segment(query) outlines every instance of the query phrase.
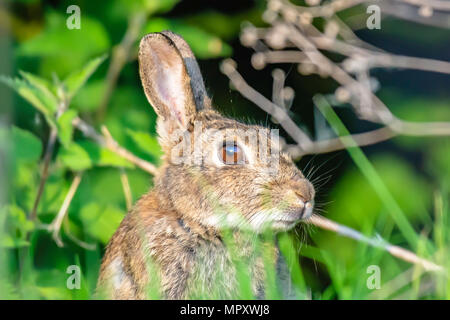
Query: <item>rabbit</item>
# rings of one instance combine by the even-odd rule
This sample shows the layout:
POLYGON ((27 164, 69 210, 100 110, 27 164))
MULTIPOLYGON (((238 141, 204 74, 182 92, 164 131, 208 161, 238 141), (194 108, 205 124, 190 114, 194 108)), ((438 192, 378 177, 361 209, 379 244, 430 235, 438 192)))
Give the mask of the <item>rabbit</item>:
MULTIPOLYGON (((198 64, 189 46, 182 37, 169 31, 146 34, 139 44, 139 72, 145 95, 157 114, 157 126, 158 140, 164 152, 162 163, 154 177, 154 188, 140 198, 123 220, 107 246, 102 262, 96 291, 101 298, 112 299, 233 299, 239 297, 239 283, 236 261, 241 261, 247 266, 253 297, 264 298, 265 271, 263 258, 253 253, 250 243, 244 235, 250 233, 256 238, 268 229, 270 233, 284 232, 294 227, 298 222, 311 216, 313 211, 315 191, 313 186, 295 165, 288 155, 282 152, 275 145, 272 149, 278 153, 277 170, 270 170, 273 164, 259 160, 260 149, 245 136, 246 132, 254 130, 265 133, 271 146, 269 129, 261 126, 246 124, 223 116, 215 110, 207 93, 198 64), (179 150, 182 139, 186 143, 201 141, 201 156, 179 150), (227 248, 229 242, 224 241, 226 230, 230 230, 229 238, 236 249, 235 257, 227 248), (194 130, 198 135, 193 138, 194 130)), ((279 267, 280 254, 276 245, 272 256, 278 269, 287 279, 286 267, 279 267)), ((196 147, 188 146, 186 151, 192 151, 196 147)))

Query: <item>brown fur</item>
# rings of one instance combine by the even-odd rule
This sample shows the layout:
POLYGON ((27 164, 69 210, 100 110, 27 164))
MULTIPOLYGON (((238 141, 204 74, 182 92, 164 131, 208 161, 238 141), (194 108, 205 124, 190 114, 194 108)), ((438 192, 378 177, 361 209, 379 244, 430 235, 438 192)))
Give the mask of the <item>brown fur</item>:
MULTIPOLYGON (((188 46, 180 36, 167 32, 146 35, 141 42, 139 55, 140 73, 145 93, 158 115, 158 131, 161 144, 165 152, 163 163, 154 179, 154 188, 140 199, 123 221, 108 245, 101 267, 98 288, 99 297, 118 299, 145 299, 151 297, 152 292, 161 298, 174 299, 201 298, 238 298, 239 285, 236 275, 236 261, 244 261, 249 266, 252 289, 255 296, 264 297, 264 264, 244 234, 244 224, 232 217, 236 212, 250 225, 255 238, 262 229, 264 223, 270 222, 274 215, 288 216, 296 220, 304 218, 305 206, 312 206, 315 190, 296 167, 287 155, 281 153, 278 172, 274 175, 266 173, 267 165, 255 159, 251 165, 233 165, 195 164, 192 157, 179 165, 172 162, 170 155, 178 141, 172 139, 175 129, 192 133, 194 124, 201 123, 203 128, 197 138, 203 142, 203 149, 206 155, 214 155, 217 150, 206 130, 214 129, 220 132, 229 129, 234 129, 235 138, 254 156, 260 151, 246 143, 246 137, 239 133, 251 128, 268 130, 262 127, 248 125, 223 117, 212 109, 204 87, 199 69, 188 46), (221 215, 228 219, 234 245, 238 248, 236 257, 231 254, 223 237, 223 228, 216 218, 221 215)), ((291 228, 295 223, 281 222, 273 230, 282 231, 291 228)), ((276 247, 273 253, 273 259, 277 259, 276 247)))

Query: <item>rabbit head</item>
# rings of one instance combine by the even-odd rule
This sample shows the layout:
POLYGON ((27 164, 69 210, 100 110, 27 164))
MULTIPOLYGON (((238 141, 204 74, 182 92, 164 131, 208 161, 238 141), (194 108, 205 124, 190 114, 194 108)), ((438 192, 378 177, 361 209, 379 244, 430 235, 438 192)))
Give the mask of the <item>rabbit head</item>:
POLYGON ((188 219, 219 229, 224 227, 247 228, 259 232, 267 228, 274 230, 286 230, 293 227, 297 222, 310 216, 313 209, 315 192, 312 185, 287 155, 279 149, 277 131, 260 126, 246 124, 224 117, 214 110, 208 97, 198 65, 192 52, 187 44, 180 36, 168 31, 146 35, 141 41, 139 51, 139 63, 140 75, 145 94, 158 115, 157 128, 159 140, 165 154, 160 172, 155 178, 155 187, 171 207, 178 212, 183 219, 188 219))

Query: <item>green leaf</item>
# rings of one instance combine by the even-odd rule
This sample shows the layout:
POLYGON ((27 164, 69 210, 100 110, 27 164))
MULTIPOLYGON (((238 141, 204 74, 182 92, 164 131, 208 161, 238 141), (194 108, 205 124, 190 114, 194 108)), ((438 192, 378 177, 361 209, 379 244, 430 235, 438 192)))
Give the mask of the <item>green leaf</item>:
POLYGON ((40 77, 30 73, 20 70, 19 72, 23 78, 27 80, 31 85, 38 89, 45 95, 47 99, 51 101, 52 105, 57 106, 58 102, 56 94, 56 90, 55 86, 46 79, 40 77))
POLYGON ((64 84, 66 88, 67 97, 70 101, 77 92, 84 84, 87 80, 95 71, 102 62, 106 59, 107 55, 106 54, 99 57, 93 59, 86 64, 82 69, 75 72, 71 74, 64 80, 64 84))
POLYGON ((42 153, 43 148, 42 143, 38 138, 28 131, 21 129, 17 127, 12 127, 11 134, 12 144, 14 147, 14 158, 17 162, 17 160, 29 162, 33 162, 38 161, 42 153))
POLYGON ((140 149, 146 153, 151 156, 156 160, 159 160, 163 153, 157 139, 153 136, 146 132, 136 131, 127 128, 126 133, 140 149))
POLYGON ((49 215, 53 218, 59 210, 66 196, 69 189, 70 183, 65 179, 65 175, 66 171, 62 168, 58 170, 53 169, 50 174, 47 180, 42 196, 41 200, 38 207, 38 214, 41 216, 49 215))
POLYGON ((41 286, 37 287, 38 292, 44 299, 55 300, 70 300, 72 296, 70 291, 67 288, 63 287, 39 287, 41 286))
POLYGON ((145 6, 149 13, 162 13, 170 11, 179 1, 180 0, 141 0, 145 6))
POLYGON ((17 248, 29 246, 30 243, 28 241, 19 239, 16 239, 9 235, 5 235, 1 238, 0 239, 0 247, 12 249, 13 248, 17 248))
POLYGON ((66 75, 73 71, 82 68, 86 61, 109 50, 110 46, 110 42, 108 33, 106 29, 99 20, 91 18, 86 13, 82 12, 81 29, 69 30, 66 25, 67 15, 48 10, 45 16, 45 26, 39 34, 31 39, 20 44, 17 50, 18 56, 36 56, 40 57, 40 73, 49 76, 54 72, 59 75, 66 75))
POLYGON ((7 76, 0 75, 0 82, 2 82, 9 86, 13 89, 22 97, 26 100, 37 109, 42 112, 50 126, 54 127, 55 123, 53 114, 57 111, 57 105, 54 100, 48 98, 45 92, 44 92, 23 79, 6 77, 7 76))
POLYGON ((73 98, 71 102, 71 108, 75 109, 81 112, 92 112, 98 109, 99 107, 106 88, 106 81, 102 80, 91 80, 81 88, 78 92, 73 98))
POLYGON ((122 19, 126 19, 135 14, 139 12, 144 12, 148 15, 153 15, 159 13, 164 13, 170 11, 175 5, 180 0, 136 0, 132 1, 126 0, 120 0, 116 1, 111 1, 108 8, 114 16, 121 17, 122 19))
POLYGON ((34 222, 27 220, 26 214, 23 209, 15 205, 10 205, 2 209, 1 214, 6 216, 6 233, 0 233, 0 247, 15 248, 30 245, 26 238, 27 233, 34 229, 34 222))
POLYGON ((61 148, 58 153, 58 159, 65 165, 69 168, 74 171, 82 171, 93 167, 94 163, 89 154, 87 150, 84 149, 81 145, 73 142, 70 146, 61 148))
POLYGON ((197 12, 184 18, 185 22, 200 28, 223 39, 231 40, 240 33, 241 27, 243 21, 248 21, 257 27, 265 25, 261 18, 263 11, 261 7, 256 7, 248 10, 236 12, 235 14, 225 14, 225 13, 208 9, 197 12))
POLYGON ((231 47, 225 43, 218 37, 211 34, 201 29, 186 23, 181 20, 171 20, 160 18, 150 19, 144 29, 145 33, 154 32, 159 32, 163 30, 170 30, 181 35, 187 42, 190 46, 197 58, 204 59, 229 56, 232 52, 231 47))
POLYGON ((84 224, 85 230, 89 235, 100 241, 104 244, 106 244, 114 233, 117 228, 125 215, 123 211, 113 206, 102 207, 95 203, 90 203, 82 208, 80 214, 80 218, 84 224))
POLYGON ((73 127, 72 122, 75 117, 76 119, 77 113, 75 110, 70 110, 70 109, 66 111, 58 118, 57 122, 58 130, 58 136, 61 143, 66 147, 67 147, 71 144, 72 140, 73 132, 73 127))
POLYGON ((91 168, 95 165, 102 166, 109 166, 130 168, 134 168, 133 164, 106 148, 102 147, 91 141, 84 141, 77 143, 74 142, 67 147, 61 148, 58 154, 58 158, 67 166, 72 170, 77 171, 85 170, 91 168))

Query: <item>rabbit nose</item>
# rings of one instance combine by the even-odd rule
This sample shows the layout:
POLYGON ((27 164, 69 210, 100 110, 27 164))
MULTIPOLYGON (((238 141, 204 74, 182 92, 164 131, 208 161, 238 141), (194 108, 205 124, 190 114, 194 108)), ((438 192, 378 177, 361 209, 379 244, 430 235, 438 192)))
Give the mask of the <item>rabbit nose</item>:
POLYGON ((305 199, 305 197, 300 194, 296 192, 296 194, 298 198, 299 203, 302 208, 300 217, 303 219, 308 218, 312 215, 314 206, 314 199, 308 200, 310 199, 305 199))
POLYGON ((302 214, 302 218, 305 219, 311 217, 313 213, 314 204, 314 200, 312 200, 304 203, 304 208, 302 214))
POLYGON ((299 210, 300 215, 299 218, 304 219, 311 217, 311 216, 313 212, 314 204, 314 200, 308 201, 306 201, 306 202, 300 199, 299 200, 299 201, 301 209, 299 210))

